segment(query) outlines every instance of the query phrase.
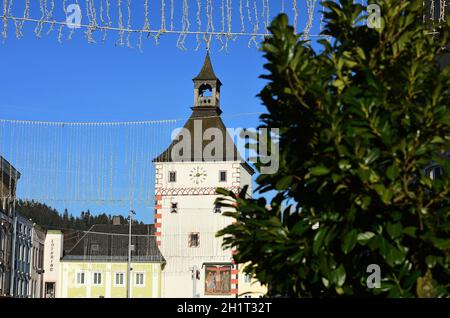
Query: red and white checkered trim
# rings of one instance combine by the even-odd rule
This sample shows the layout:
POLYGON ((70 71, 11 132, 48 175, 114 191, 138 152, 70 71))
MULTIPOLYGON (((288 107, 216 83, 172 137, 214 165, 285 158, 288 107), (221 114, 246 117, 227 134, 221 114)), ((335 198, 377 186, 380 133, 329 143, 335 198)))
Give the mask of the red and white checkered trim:
POLYGON ((239 265, 235 264, 232 269, 231 272, 231 294, 236 295, 238 295, 238 283, 239 273, 238 266, 239 265))
POLYGON ((154 206, 155 214, 155 232, 157 244, 159 246, 161 246, 161 237, 162 219, 162 215, 161 211, 162 207, 162 195, 155 195, 155 208, 154 206))

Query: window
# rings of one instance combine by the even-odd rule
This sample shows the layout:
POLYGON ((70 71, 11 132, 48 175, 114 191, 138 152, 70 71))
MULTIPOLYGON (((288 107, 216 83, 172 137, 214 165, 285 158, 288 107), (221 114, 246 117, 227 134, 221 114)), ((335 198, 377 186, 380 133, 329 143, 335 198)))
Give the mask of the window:
POLYGON ((83 272, 78 272, 76 278, 76 284, 79 285, 84 285, 85 283, 85 273, 83 272))
POLYGON ((93 273, 93 284, 96 285, 101 285, 102 283, 102 274, 100 272, 97 272, 93 273))
POLYGON ((222 182, 226 182, 227 180, 227 172, 225 171, 220 171, 219 174, 219 181, 222 182))
POLYGON ((120 272, 121 273, 116 273, 115 276, 115 285, 120 286, 120 285, 124 285, 124 273, 120 272))
POLYGON ((178 211, 178 203, 174 202, 172 202, 171 205, 171 213, 177 213, 178 211))
POLYGON ((246 283, 250 283, 251 281, 251 276, 247 274, 244 274, 244 282, 246 283))
POLYGON ((190 233, 189 236, 188 246, 191 247, 198 247, 199 245, 199 233, 190 233))
POLYGON ((174 171, 170 171, 169 174, 169 182, 176 182, 176 172, 174 171))
POLYGON ((221 207, 219 205, 215 205, 214 208, 214 213, 221 213, 221 207))
POLYGON ((244 298, 251 298, 251 295, 244 295, 244 298))
POLYGON ((144 284, 144 273, 136 273, 135 276, 135 285, 139 286, 143 286, 144 284))

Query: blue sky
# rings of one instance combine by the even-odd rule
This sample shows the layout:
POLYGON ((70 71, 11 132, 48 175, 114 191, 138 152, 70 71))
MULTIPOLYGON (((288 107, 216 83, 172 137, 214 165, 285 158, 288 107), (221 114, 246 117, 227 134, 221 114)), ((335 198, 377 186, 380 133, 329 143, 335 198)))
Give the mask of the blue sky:
MULTIPOLYGON (((162 36, 157 46, 152 39, 144 39, 143 52, 125 47, 116 46, 117 33, 110 32, 106 43, 90 44, 84 38, 81 30, 77 30, 72 40, 64 40, 62 44, 58 43, 56 31, 39 39, 35 37, 33 31, 35 24, 26 22, 24 29, 24 37, 19 40, 15 38, 13 26, 10 21, 8 32, 8 38, 0 44, 0 119, 77 122, 103 122, 157 120, 161 119, 184 118, 190 115, 193 97, 193 84, 191 80, 201 68, 205 54, 204 45, 196 52, 195 36, 188 38, 186 51, 176 48, 177 36, 171 35, 162 36)), ((262 53, 253 46, 248 48, 248 38, 239 38, 230 42, 227 51, 220 51, 220 44, 214 40, 211 50, 211 56, 216 73, 223 83, 222 94, 222 109, 225 116, 240 113, 264 112, 265 110, 256 96, 265 84, 258 76, 264 72, 262 53)), ((224 119, 227 125, 240 127, 257 127, 259 117, 254 115, 231 120, 224 119)), ((138 219, 150 223, 153 218, 153 210, 149 208, 137 207, 138 219)), ((109 214, 126 213, 126 207, 105 207, 93 208, 94 213, 105 212, 109 214)), ((68 206, 71 213, 77 214, 88 206, 81 207, 73 204, 68 206)), ((63 204, 56 204, 57 209, 63 210, 63 204)), ((300 20, 305 18, 305 13, 301 11, 300 20)))

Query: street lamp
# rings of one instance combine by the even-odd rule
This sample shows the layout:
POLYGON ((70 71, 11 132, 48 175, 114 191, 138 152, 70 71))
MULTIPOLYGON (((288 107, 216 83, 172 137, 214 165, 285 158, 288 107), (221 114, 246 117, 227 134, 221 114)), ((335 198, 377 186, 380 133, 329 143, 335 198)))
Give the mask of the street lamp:
POLYGON ((129 217, 129 235, 128 254, 127 273, 127 292, 126 294, 127 298, 130 298, 131 276, 131 253, 132 249, 131 240, 131 233, 132 219, 132 215, 136 215, 135 211, 130 209, 128 219, 129 217))

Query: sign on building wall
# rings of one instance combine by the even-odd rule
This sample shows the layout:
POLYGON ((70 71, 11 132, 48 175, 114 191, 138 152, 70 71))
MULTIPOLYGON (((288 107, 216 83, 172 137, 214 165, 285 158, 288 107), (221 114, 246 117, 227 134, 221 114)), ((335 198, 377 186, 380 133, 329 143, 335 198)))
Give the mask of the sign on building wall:
POLYGON ((63 234, 59 231, 48 231, 45 241, 44 246, 44 275, 45 295, 47 298, 51 298, 58 297, 58 293, 59 271, 60 258, 62 257, 63 241, 63 234))
POLYGON ((205 295, 231 295, 231 266, 229 265, 224 266, 218 265, 207 265, 205 269, 205 295))
POLYGON ((54 271, 54 254, 55 244, 54 239, 51 239, 50 244, 50 256, 49 267, 49 271, 52 272, 54 271))

